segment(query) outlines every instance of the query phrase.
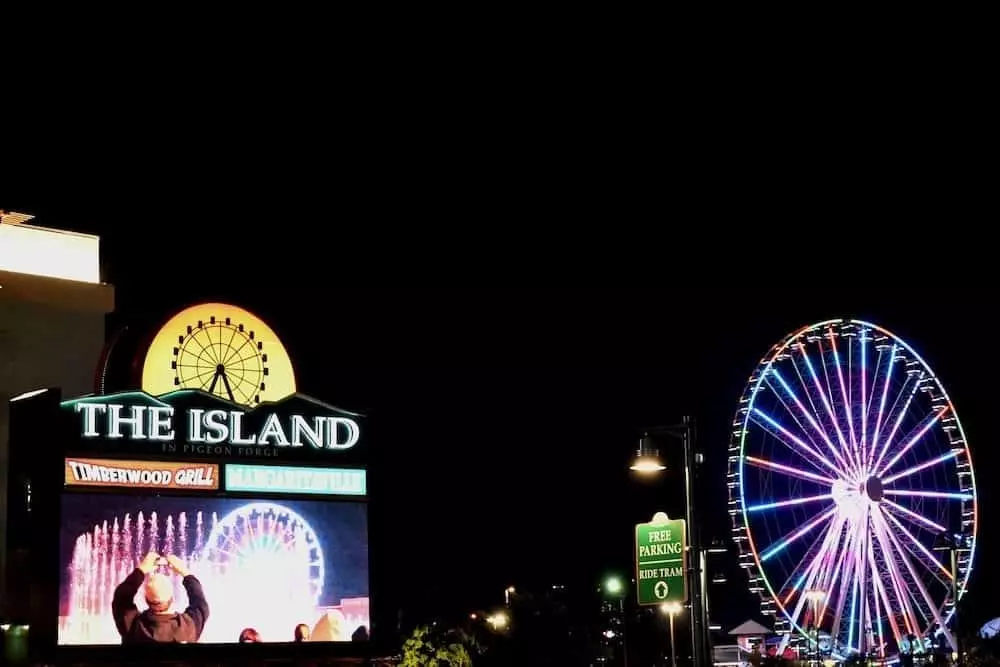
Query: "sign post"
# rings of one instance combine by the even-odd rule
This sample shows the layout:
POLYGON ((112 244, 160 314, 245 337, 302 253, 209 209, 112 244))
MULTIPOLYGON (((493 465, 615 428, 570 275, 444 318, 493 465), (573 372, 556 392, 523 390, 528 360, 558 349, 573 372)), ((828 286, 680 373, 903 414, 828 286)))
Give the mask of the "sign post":
POLYGON ((688 599, 686 568, 687 564, 686 549, 687 545, 686 522, 682 519, 671 520, 665 513, 657 512, 651 522, 636 525, 636 573, 638 605, 661 605, 667 603, 685 603, 688 599))

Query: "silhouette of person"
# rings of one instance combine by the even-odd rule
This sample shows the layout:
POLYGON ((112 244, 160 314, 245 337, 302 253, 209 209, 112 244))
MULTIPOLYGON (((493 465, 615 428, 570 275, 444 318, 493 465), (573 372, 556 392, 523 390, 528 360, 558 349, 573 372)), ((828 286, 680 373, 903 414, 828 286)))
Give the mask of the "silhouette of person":
POLYGON ((253 628, 245 628, 239 633, 238 643, 242 644, 247 643, 261 643, 261 638, 259 632, 253 628))
POLYGON ((294 634, 294 642, 299 643, 309 641, 311 631, 309 626, 304 623, 300 623, 295 627, 294 634))
POLYGON ((181 559, 169 554, 165 559, 156 553, 148 553, 129 576, 115 588, 112 601, 112 614, 123 644, 198 642, 209 615, 209 608, 199 581, 187 568, 181 559), (154 572, 163 561, 169 568, 180 575, 189 600, 189 605, 183 613, 172 612, 173 596, 173 584, 170 577, 154 572), (145 597, 148 608, 140 613, 134 602, 134 597, 145 584, 145 597))
POLYGON ((366 626, 362 625, 357 628, 353 633, 351 639, 352 642, 364 642, 369 640, 369 634, 366 626))

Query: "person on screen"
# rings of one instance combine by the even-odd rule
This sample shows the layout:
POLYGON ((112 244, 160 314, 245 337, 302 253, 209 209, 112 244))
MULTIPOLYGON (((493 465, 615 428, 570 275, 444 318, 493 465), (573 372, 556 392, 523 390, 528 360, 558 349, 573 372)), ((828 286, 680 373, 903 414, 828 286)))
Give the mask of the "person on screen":
POLYGON ((172 612, 173 594, 173 584, 170 577, 154 572, 163 559, 158 553, 148 553, 137 567, 115 590, 112 602, 112 613, 123 644, 162 643, 192 643, 198 641, 209 615, 209 607, 199 581, 186 567, 181 559, 173 555, 165 556, 166 565, 180 576, 189 600, 189 605, 183 613, 172 612), (143 585, 148 608, 140 613, 134 602, 134 598, 143 585))
POLYGON ((304 623, 300 623, 295 627, 294 634, 294 642, 299 643, 309 641, 310 635, 310 627, 304 623))
POLYGON ((239 633, 238 643, 242 644, 247 643, 261 643, 261 638, 259 632, 253 628, 245 628, 239 633))

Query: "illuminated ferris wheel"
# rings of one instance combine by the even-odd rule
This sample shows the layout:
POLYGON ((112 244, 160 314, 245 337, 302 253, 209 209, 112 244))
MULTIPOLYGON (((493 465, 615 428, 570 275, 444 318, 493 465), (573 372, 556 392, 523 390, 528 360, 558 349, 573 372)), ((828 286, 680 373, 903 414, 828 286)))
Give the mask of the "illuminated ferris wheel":
POLYGON ((793 642, 815 634, 828 636, 833 656, 843 658, 856 653, 881 655, 893 659, 902 638, 910 634, 922 639, 940 628, 954 649, 955 641, 947 627, 956 599, 964 594, 972 570, 977 526, 976 493, 974 471, 962 427, 945 389, 924 360, 905 342, 879 326, 855 320, 831 320, 802 328, 776 345, 755 369, 741 398, 734 423, 729 458, 729 509, 742 567, 749 573, 750 589, 761 596, 763 612, 775 617, 776 630, 790 630, 793 642), (956 547, 957 560, 953 568, 949 551, 936 550, 944 541, 956 547))
POLYGON ((225 578, 228 590, 236 594, 240 591, 251 592, 260 607, 260 600, 269 600, 272 608, 297 606, 312 608, 318 605, 324 588, 325 572, 324 559, 319 537, 305 519, 290 509, 276 503, 258 502, 244 505, 232 511, 216 523, 206 543, 206 558, 216 575, 225 578))

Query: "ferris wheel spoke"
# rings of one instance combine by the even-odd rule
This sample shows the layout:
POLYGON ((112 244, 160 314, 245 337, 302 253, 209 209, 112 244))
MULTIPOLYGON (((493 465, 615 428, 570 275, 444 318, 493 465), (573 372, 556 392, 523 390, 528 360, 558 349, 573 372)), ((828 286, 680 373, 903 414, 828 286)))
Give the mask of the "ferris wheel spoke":
POLYGON ((240 355, 240 353, 251 341, 250 337, 245 337, 239 346, 235 348, 231 346, 221 363, 226 366, 228 366, 231 359, 240 355))
MULTIPOLYGON (((869 571, 873 573, 870 578, 871 586, 871 599, 874 612, 874 622, 878 635, 878 642, 874 645, 877 652, 884 652, 886 648, 886 644, 884 636, 884 621, 878 587, 879 579, 877 568, 869 557, 868 561, 869 571)), ((872 541, 869 536, 867 554, 872 554, 872 541)), ((872 640, 874 644, 875 637, 873 631, 872 640)))
MULTIPOLYGON (((838 514, 828 527, 826 531, 813 542, 813 547, 821 537, 823 542, 820 548, 814 555, 804 574, 800 576, 792 590, 781 605, 793 626, 800 626, 799 619, 803 612, 808 596, 800 595, 792 612, 788 612, 787 607, 788 603, 799 588, 805 583, 804 591, 808 591, 814 588, 817 577, 827 560, 827 555, 832 543, 838 543, 844 522, 843 516, 838 514)), ((788 642, 789 636, 787 635, 783 638, 779 649, 779 653, 783 652, 788 642)), ((820 624, 816 618, 812 618, 811 622, 818 628, 820 624)))
MULTIPOLYGON (((772 366, 771 373, 779 383, 784 391, 798 409, 799 414, 804 417, 811 427, 821 438, 841 465, 845 474, 851 467, 833 444, 827 433, 820 425, 811 412, 805 406, 777 369, 772 366)), ((800 421, 794 410, 791 409, 778 392, 768 381, 768 385, 788 412, 800 429, 809 439, 814 448, 818 449, 815 441, 800 421)))
POLYGON ((812 520, 797 530, 794 531, 774 545, 768 547, 760 556, 760 561, 766 561, 802 537, 806 535, 824 522, 830 519, 837 512, 837 507, 833 506, 825 512, 812 520))
MULTIPOLYGON (((827 386, 825 390, 812 363, 804 344, 799 343, 798 347, 801 355, 807 367, 807 371, 811 378, 827 414, 835 430, 842 450, 846 452, 847 448, 846 440, 840 427, 839 422, 832 405, 832 391, 829 386, 829 379, 827 376, 827 386)), ((822 358, 822 351, 821 342, 817 341, 820 345, 820 353, 822 358)), ((824 364, 824 374, 826 374, 826 369, 824 364)))
POLYGON ((771 417, 755 406, 751 414, 752 421, 775 437, 800 457, 808 461, 818 469, 822 470, 815 462, 820 461, 839 476, 843 472, 819 452, 781 425, 771 417))
POLYGON ((968 501, 974 499, 974 495, 970 493, 944 492, 939 492, 916 490, 901 490, 887 489, 882 493, 889 496, 914 497, 942 499, 946 499, 968 501))
POLYGON ((883 498, 880 504, 898 512, 912 523, 926 529, 930 529, 939 533, 947 531, 947 528, 905 507, 885 498, 883 498))
MULTIPOLYGON (((197 372, 193 375, 187 376, 183 379, 186 381, 198 381, 207 376, 211 376, 213 374, 217 371, 213 368, 197 372)), ((180 365, 179 363, 178 368, 185 367, 189 367, 192 365, 180 365)), ((196 369, 204 367, 194 365, 196 369)), ((209 377, 209 382, 211 378, 209 377)))
POLYGON ((880 512, 875 512, 876 526, 886 534, 897 550, 906 568, 909 572, 928 609, 931 613, 936 624, 941 628, 953 650, 956 650, 956 642, 944 622, 937 606, 917 572, 906 550, 902 548, 896 536, 888 527, 880 512))
MULTIPOLYGON (((232 349, 236 336, 238 329, 237 327, 229 326, 231 336, 228 342, 224 346, 220 345, 220 353, 219 358, 224 359, 226 355, 226 350, 232 349)), ((227 319, 225 324, 229 325, 231 320, 227 319)), ((221 335, 220 338, 221 341, 221 335)))
MULTIPOLYGON (((884 372, 881 395, 879 401, 879 405, 871 444, 869 448, 868 469, 870 470, 874 468, 875 453, 878 449, 878 442, 883 424, 883 417, 886 416, 885 409, 887 404, 889 389, 891 384, 892 374, 896 359, 897 347, 894 343, 891 348, 890 356, 884 372)), ((876 382, 873 382, 873 397, 874 395, 874 387, 877 382, 877 372, 876 374, 876 382)))
POLYGON ((828 525, 826 531, 817 536, 806 551, 807 556, 797 564, 779 590, 785 590, 789 591, 782 603, 786 607, 795 594, 804 591, 810 590, 828 560, 832 545, 838 542, 843 526, 843 519, 839 516, 828 525))
POLYGON ((922 384, 924 374, 920 372, 907 392, 906 387, 910 380, 909 376, 897 396, 892 408, 887 416, 887 423, 893 420, 893 425, 888 435, 884 438, 879 455, 871 469, 876 471, 880 466, 905 418, 909 412, 910 407, 922 384), (901 407, 897 409, 899 401, 905 394, 905 398, 901 407), (892 420, 893 413, 896 419, 892 420))
MULTIPOLYGON (((948 412, 949 407, 946 405, 936 409, 931 413, 923 418, 907 437, 906 442, 889 462, 884 465, 878 475, 883 476, 948 412)), ((891 445, 891 440, 887 440, 887 445, 891 445)))
POLYGON ((885 565, 899 606, 899 613, 903 618, 907 633, 918 633, 920 628, 917 616, 913 609, 910 596, 911 592, 906 580, 900 571, 898 563, 890 542, 885 536, 875 512, 873 513, 872 529, 876 538, 885 565))
POLYGON ((843 403, 843 408, 847 418, 848 430, 850 437, 850 448, 848 459, 853 455, 856 466, 860 464, 857 454, 857 439, 853 416, 853 411, 844 375, 844 370, 839 352, 835 334, 830 326, 829 332, 830 344, 836 369, 837 377, 843 403))
POLYGON ((867 410, 869 403, 868 391, 867 346, 868 339, 866 330, 862 327, 859 334, 860 340, 860 371, 859 375, 860 387, 860 401, 858 401, 860 412, 861 432, 859 445, 859 466, 863 469, 867 456, 868 417, 867 410))
MULTIPOLYGON (((845 542, 845 547, 842 553, 843 563, 839 584, 835 598, 835 603, 831 635, 839 636, 844 613, 848 600, 856 588, 856 582, 858 563, 858 547, 860 531, 859 529, 860 523, 856 518, 848 518, 847 525, 848 538, 845 542)), ((849 623, 853 623, 854 607, 850 612, 849 623)))
POLYGON ((245 362, 253 360, 258 358, 256 354, 251 354, 244 357, 230 358, 228 363, 230 366, 234 364, 239 363, 244 364, 244 366, 242 370, 246 370, 245 365, 245 362))
POLYGON ((746 507, 747 512, 752 513, 766 510, 775 509, 832 499, 833 494, 822 494, 808 497, 801 497, 785 500, 750 506, 746 507))
POLYGON ((945 567, 921 541, 917 538, 897 519, 890 512, 882 513, 882 517, 889 520, 902 535, 908 538, 909 542, 903 543, 914 557, 918 558, 944 586, 950 589, 953 574, 945 567), (914 553, 914 547, 918 553, 914 553))
POLYGON ((959 450, 952 450, 933 459, 883 479, 883 484, 887 485, 906 477, 931 467, 948 461, 957 457, 959 450))
POLYGON ((816 482, 827 485, 832 485, 835 480, 831 478, 789 466, 751 456, 744 457, 746 462, 756 467, 783 473, 803 480, 816 482))
MULTIPOLYGON (((892 605, 887 594, 884 583, 881 577, 877 576, 873 576, 872 581, 877 592, 876 601, 877 608, 880 599, 894 637, 898 645, 902 637, 902 634, 896 620, 896 616, 892 610, 892 605)), ((870 538, 868 542, 867 557, 869 562, 869 566, 874 573, 878 570, 874 552, 874 543, 870 538)), ((879 624, 880 640, 884 642, 882 638, 881 623, 879 624)))
POLYGON ((195 355, 199 358, 203 357, 210 362, 216 365, 219 363, 219 360, 211 349, 211 342, 210 338, 207 346, 199 340, 199 333, 204 331, 204 329, 199 329, 190 335, 190 341, 198 346, 200 354, 195 355))

